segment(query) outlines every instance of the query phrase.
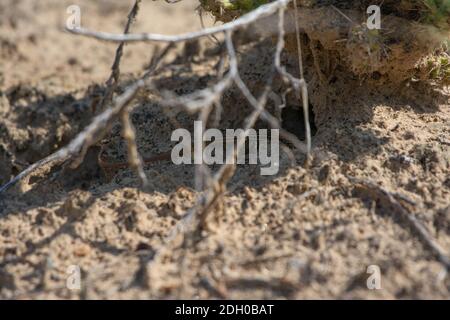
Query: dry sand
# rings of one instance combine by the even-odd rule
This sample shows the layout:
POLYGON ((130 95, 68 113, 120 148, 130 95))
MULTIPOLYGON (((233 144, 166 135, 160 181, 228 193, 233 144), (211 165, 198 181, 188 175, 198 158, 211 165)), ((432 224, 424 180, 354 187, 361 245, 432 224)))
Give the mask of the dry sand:
MULTIPOLYGON (((93 148, 80 169, 33 177, 28 192, 13 190, 0 200, 0 298, 48 299, 197 298, 286 298, 291 299, 318 298, 449 299, 450 281, 444 267, 392 207, 367 190, 350 181, 349 176, 368 179, 411 200, 414 204, 403 203, 409 212, 422 222, 444 250, 450 255, 450 108, 447 95, 439 100, 427 97, 400 98, 397 94, 385 95, 355 87, 338 103, 328 102, 332 117, 318 117, 317 132, 314 138, 315 160, 308 170, 302 166, 301 156, 296 154, 298 164, 291 166, 287 154, 282 154, 282 171, 275 177, 261 177, 255 166, 240 166, 220 209, 215 211, 208 221, 209 228, 197 246, 183 250, 176 241, 164 249, 157 261, 152 258, 175 225, 195 201, 192 166, 177 166, 167 162, 149 164, 145 169, 152 183, 149 191, 139 191, 137 178, 131 170, 119 170, 106 178, 96 162, 99 147, 93 148), (71 291, 66 288, 67 267, 78 264, 82 271, 82 289, 71 291), (369 290, 366 285, 370 264, 381 268, 381 290, 369 290)), ((132 1, 44 0, 2 0, 0 4, 0 184, 4 183, 27 166, 63 146, 90 121, 96 92, 108 78, 116 46, 70 35, 61 30, 67 17, 66 9, 69 4, 81 5, 83 25, 94 29, 121 32, 132 1)), ((133 30, 171 34, 199 29, 200 23, 195 13, 196 1, 187 0, 175 5, 145 0, 133 30)), ((139 149, 145 156, 168 150, 173 125, 150 96, 143 95, 135 103, 132 119, 138 131, 139 149)), ((214 56, 203 63, 185 60, 180 49, 178 59, 173 60, 173 69, 183 76, 161 78, 161 83, 179 93, 188 92, 214 81, 214 56)), ((154 46, 141 44, 126 46, 122 69, 124 83, 137 77, 149 60, 154 46)), ((104 141, 109 155, 118 161, 126 159, 118 125, 104 141)), ((226 108, 243 102, 230 93, 224 104, 226 108)), ((251 80, 259 71, 250 66, 243 77, 251 80)), ((248 49, 257 53, 254 59, 265 58, 257 46, 248 49)), ((341 96, 338 77, 336 88, 328 96, 341 96)), ((190 121, 189 117, 181 115, 179 121, 190 121)))

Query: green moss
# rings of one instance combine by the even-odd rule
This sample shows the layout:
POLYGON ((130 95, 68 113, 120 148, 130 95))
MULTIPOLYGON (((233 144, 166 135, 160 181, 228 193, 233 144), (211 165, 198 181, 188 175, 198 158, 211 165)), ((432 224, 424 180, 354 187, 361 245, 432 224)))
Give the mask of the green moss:
POLYGON ((450 19, 449 20, 450 14, 450 0, 423 0, 423 4, 426 8, 426 13, 424 18, 424 22, 432 24, 440 28, 445 29, 449 29, 450 19))
POLYGON ((240 10, 244 13, 248 12, 268 2, 268 0, 220 0, 224 9, 227 10, 240 10))
MULTIPOLYGON (((389 14, 410 20, 414 20, 426 24, 431 24, 441 29, 450 30, 450 0, 384 0, 382 6, 382 13, 389 14)), ((200 0, 202 7, 211 12, 221 20, 223 14, 227 18, 235 18, 273 0, 200 0)), ((319 7, 333 5, 341 9, 346 9, 365 10, 369 4, 373 4, 373 0, 298 0, 299 7, 319 7)))
POLYGON ((217 19, 221 21, 226 22, 233 20, 240 16, 253 10, 264 4, 268 3, 272 0, 200 0, 201 5, 203 9, 209 12, 214 15, 217 19))

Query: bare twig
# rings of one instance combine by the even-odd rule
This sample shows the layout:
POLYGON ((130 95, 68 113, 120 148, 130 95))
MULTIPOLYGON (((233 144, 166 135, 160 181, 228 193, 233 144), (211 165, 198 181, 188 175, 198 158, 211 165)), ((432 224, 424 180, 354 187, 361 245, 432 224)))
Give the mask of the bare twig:
POLYGON ((221 25, 212 27, 194 32, 177 35, 166 35, 146 33, 138 34, 117 34, 93 31, 83 28, 67 29, 68 32, 93 38, 100 40, 115 42, 140 42, 144 41, 157 42, 170 42, 177 43, 196 39, 228 31, 233 31, 245 27, 259 19, 270 15, 276 12, 281 8, 285 8, 291 0, 278 0, 261 6, 254 10, 231 22, 221 25))
POLYGON ((0 194, 4 192, 21 180, 25 179, 38 170, 44 170, 61 164, 69 160, 76 158, 70 167, 77 167, 83 159, 89 147, 98 142, 111 127, 114 122, 133 99, 141 88, 150 84, 149 79, 138 81, 132 85, 120 96, 116 99, 112 108, 109 108, 94 118, 92 122, 65 147, 45 158, 33 164, 26 169, 6 184, 0 188, 0 194))
POLYGON ((409 224, 410 228, 414 231, 416 236, 429 248, 440 262, 450 271, 450 258, 444 250, 431 235, 425 226, 411 213, 406 210, 396 199, 396 194, 390 192, 373 182, 368 180, 351 177, 348 177, 352 183, 356 183, 369 190, 377 197, 379 201, 383 202, 388 205, 405 221, 409 224))
MULTIPOLYGON (((220 79, 214 86, 183 96, 178 96, 170 92, 162 92, 161 106, 165 107, 182 106, 187 112, 199 112, 202 120, 208 119, 210 111, 214 105, 220 105, 220 100, 225 90, 235 84, 254 110, 245 120, 245 128, 238 138, 236 149, 227 154, 226 163, 212 176, 203 165, 200 172, 207 187, 199 196, 196 204, 177 225, 171 234, 166 240, 166 246, 181 231, 184 236, 184 244, 188 245, 205 226, 206 217, 217 204, 226 190, 226 185, 235 172, 235 161, 236 154, 243 146, 257 120, 261 118, 275 128, 279 128, 282 136, 288 139, 299 149, 309 154, 311 145, 308 116, 308 97, 307 86, 303 76, 300 46, 298 33, 300 79, 289 74, 281 63, 281 53, 284 47, 284 18, 286 6, 292 0, 278 0, 271 3, 261 6, 255 10, 229 23, 195 32, 181 35, 169 36, 154 34, 126 34, 118 35, 96 32, 83 29, 69 30, 70 32, 103 40, 119 42, 143 41, 166 42, 170 44, 196 39, 221 33, 225 33, 225 43, 229 61, 229 71, 225 74, 220 73, 220 79), (272 73, 260 98, 255 98, 240 77, 236 53, 232 39, 233 32, 276 12, 279 18, 278 29, 278 41, 274 58, 274 70, 290 83, 292 87, 302 98, 307 130, 307 147, 293 135, 281 129, 278 119, 265 110, 275 72, 272 73)), ((115 100, 113 107, 106 110, 94 119, 94 121, 67 146, 56 153, 31 166, 5 186, 0 189, 0 193, 45 165, 49 166, 62 163, 77 157, 79 158, 71 164, 75 166, 81 162, 88 148, 101 138, 108 131, 115 120, 121 117, 125 137, 128 144, 128 153, 130 165, 136 170, 143 184, 147 182, 135 141, 134 130, 128 116, 127 106, 141 88, 150 86, 149 78, 153 70, 161 59, 151 62, 150 70, 146 72, 143 78, 131 86, 115 100)), ((118 49, 117 59, 117 66, 113 68, 112 80, 118 76, 114 73, 120 63, 121 50, 118 49)), ((131 18, 137 11, 138 0, 129 18, 131 24, 131 18)), ((167 53, 171 46, 169 45, 163 53, 167 53)), ((297 24, 295 31, 299 32, 297 24)))
MULTIPOLYGON (((121 42, 118 47, 116 51, 115 58, 113 64, 111 68, 111 74, 109 78, 106 83, 107 88, 105 93, 100 104, 101 110, 106 106, 104 105, 111 103, 113 95, 119 83, 120 75, 120 66, 121 60, 123 53, 123 49, 126 42, 121 42)), ((128 19, 124 30, 124 34, 128 34, 130 30, 131 25, 135 19, 139 11, 139 5, 142 0, 136 0, 128 16, 128 19)))
MULTIPOLYGON (((301 58, 301 47, 300 40, 299 36, 298 23, 296 23, 296 30, 298 45, 299 62, 300 79, 296 78, 287 72, 285 67, 281 65, 281 53, 284 48, 284 38, 285 34, 284 25, 284 21, 285 7, 282 7, 278 12, 279 17, 278 30, 278 39, 276 51, 275 61, 275 65, 277 69, 281 76, 291 83, 291 85, 297 94, 302 96, 302 105, 303 109, 306 141, 307 143, 306 148, 306 152, 309 160, 312 144, 311 139, 311 132, 309 120, 309 100, 307 86, 306 82, 303 77, 303 68, 301 58)), ((294 136, 287 136, 292 140, 294 136)))
POLYGON ((127 143, 128 157, 128 161, 132 169, 137 173, 143 187, 145 187, 148 185, 148 181, 147 177, 143 168, 143 161, 138 151, 138 147, 137 147, 135 130, 131 122, 129 114, 128 108, 124 108, 121 114, 121 120, 123 128, 123 136, 127 143))
POLYGON ((110 129, 115 121, 120 117, 124 110, 131 102, 140 90, 145 87, 151 87, 152 83, 150 78, 160 64, 163 59, 173 47, 170 43, 161 53, 155 53, 153 56, 149 66, 142 78, 127 88, 124 93, 115 99, 112 107, 105 110, 93 119, 91 123, 80 133, 65 147, 45 158, 31 165, 6 184, 0 187, 0 195, 22 180, 26 179, 38 170, 48 170, 55 166, 60 165, 70 160, 74 161, 69 165, 74 169, 82 162, 87 151, 90 147, 100 141, 110 129))
MULTIPOLYGON (((259 99, 254 98, 238 74, 236 53, 232 41, 232 34, 230 30, 225 33, 225 40, 230 62, 230 70, 223 80, 217 84, 213 90, 208 91, 204 90, 185 97, 184 95, 182 103, 188 108, 200 108, 205 105, 209 105, 215 101, 215 93, 220 92, 234 82, 252 106, 254 110, 246 120, 246 125, 243 134, 239 136, 237 146, 235 150, 239 150, 242 146, 249 133, 249 129, 253 127, 259 117, 268 121, 272 120, 264 108, 267 101, 270 90, 270 79, 265 90, 259 99), (197 103, 198 99, 202 102, 197 103)), ((207 215, 215 206, 225 191, 226 184, 232 176, 235 170, 235 166, 232 160, 235 156, 235 152, 231 152, 227 157, 226 164, 222 166, 219 170, 209 182, 209 187, 204 193, 200 195, 197 201, 197 205, 189 210, 185 217, 177 224, 165 241, 165 245, 169 245, 181 233, 184 237, 184 246, 187 247, 193 243, 200 231, 204 229, 207 215)), ((281 66, 280 57, 281 51, 280 44, 283 40, 283 34, 280 30, 280 38, 275 57, 275 64, 277 69, 282 71, 284 75, 290 78, 292 82, 299 83, 301 80, 296 79, 285 71, 281 66)), ((157 261, 159 256, 163 254, 165 246, 161 250, 157 251, 154 261, 157 261)), ((304 151, 303 144, 297 140, 297 145, 304 151)), ((284 10, 280 9, 280 19, 283 18, 284 10)), ((283 29, 283 24, 280 22, 279 28, 283 29)))

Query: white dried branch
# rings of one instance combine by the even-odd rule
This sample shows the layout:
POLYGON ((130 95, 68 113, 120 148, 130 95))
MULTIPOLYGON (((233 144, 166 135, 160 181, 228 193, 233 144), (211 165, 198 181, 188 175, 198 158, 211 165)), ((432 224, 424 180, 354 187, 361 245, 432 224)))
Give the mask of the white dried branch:
POLYGON ((18 182, 28 177, 39 169, 50 168, 63 163, 69 160, 76 159, 71 165, 71 167, 77 167, 84 158, 84 156, 89 148, 103 138, 104 134, 108 132, 114 122, 133 99, 140 89, 150 84, 149 80, 142 79, 130 86, 121 96, 117 97, 114 104, 111 108, 107 108, 104 112, 95 117, 92 122, 65 147, 45 158, 33 164, 23 171, 9 182, 0 188, 0 194, 4 192, 18 182))
POLYGON ((163 59, 173 47, 170 43, 161 53, 155 52, 148 68, 141 79, 129 86, 124 93, 115 99, 111 108, 108 108, 94 118, 90 124, 70 142, 67 146, 39 161, 31 165, 7 183, 0 187, 0 195, 19 182, 28 178, 34 173, 39 170, 48 170, 55 166, 71 161, 70 167, 75 168, 82 162, 87 151, 90 147, 100 141, 127 107, 142 88, 152 86, 151 76, 155 71, 163 59))
MULTIPOLYGON (((235 166, 233 159, 236 151, 242 147, 251 129, 259 118, 264 120, 274 127, 280 128, 286 137, 294 143, 300 150, 309 151, 309 149, 293 135, 284 131, 280 127, 278 120, 265 110, 265 106, 267 102, 268 96, 271 91, 271 83, 273 75, 269 80, 264 91, 259 99, 255 98, 242 80, 239 75, 236 53, 232 41, 232 32, 228 30, 225 34, 225 40, 228 54, 230 61, 230 70, 225 80, 228 87, 230 81, 235 83, 254 110, 246 120, 246 125, 244 131, 238 138, 236 149, 227 156, 227 161, 209 181, 209 188, 199 196, 196 206, 190 209, 186 215, 174 228, 165 242, 167 246, 180 234, 184 235, 184 246, 190 246, 194 241, 201 230, 204 230, 206 217, 212 210, 226 190, 226 184, 234 174, 235 166)), ((281 53, 284 47, 284 7, 279 7, 279 14, 280 21, 279 26, 279 39, 274 59, 276 68, 283 76, 288 78, 293 83, 295 88, 301 87, 307 89, 304 79, 297 79, 288 73, 281 65, 281 53)), ((194 94, 181 98, 187 100, 170 101, 186 105, 190 105, 192 100, 197 101, 198 96, 194 94)), ((216 97, 214 90, 209 92, 210 99, 203 99, 202 102, 207 103, 209 107, 216 97)), ((156 258, 163 254, 164 250, 158 250, 154 259, 153 263, 159 259, 156 258)), ((307 99, 307 93, 302 95, 303 100, 307 99)), ((195 106, 201 108, 201 102, 195 106)), ((202 90, 202 95, 209 91, 202 90)))
MULTIPOLYGON (((198 197, 196 204, 174 228, 157 252, 151 263, 155 263, 167 249, 170 249, 170 243, 179 235, 183 235, 184 247, 194 243, 205 226, 207 216, 215 208, 226 191, 226 186, 236 170, 235 160, 236 152, 241 149, 258 119, 268 122, 271 127, 280 129, 281 136, 292 142, 295 147, 309 154, 311 146, 311 141, 308 116, 308 101, 307 86, 303 76, 298 24, 296 26, 299 56, 300 80, 288 73, 281 63, 281 54, 284 47, 284 19, 285 9, 292 0, 276 0, 257 9, 231 22, 218 26, 191 33, 171 36, 155 34, 125 34, 119 35, 92 31, 85 29, 68 30, 72 33, 108 41, 120 42, 122 47, 124 42, 143 41, 165 42, 169 44, 163 52, 162 57, 172 48, 175 43, 213 36, 219 33, 225 33, 225 44, 229 60, 229 68, 227 73, 219 72, 219 81, 211 87, 183 96, 178 96, 170 92, 163 92, 160 103, 164 107, 182 106, 187 112, 199 112, 203 121, 208 118, 213 106, 217 107, 215 111, 221 113, 220 101, 224 92, 234 83, 253 108, 252 113, 246 118, 244 131, 238 138, 236 149, 228 154, 226 163, 213 176, 205 164, 196 169, 196 182, 206 189, 198 197), (279 17, 278 30, 278 41, 274 58, 274 71, 259 99, 254 97, 239 75, 237 55, 232 40, 233 32, 254 22, 278 12, 279 17), (273 78, 277 71, 302 98, 307 140, 306 146, 295 136, 282 129, 278 120, 265 109, 273 78)), ((107 109, 93 119, 92 123, 66 147, 44 159, 32 165, 0 189, 0 194, 18 182, 28 177, 40 169, 71 162, 72 167, 79 165, 90 146, 98 142, 110 129, 113 123, 121 116, 128 147, 129 164, 137 171, 143 185, 147 182, 141 159, 138 152, 133 128, 129 118, 127 107, 142 88, 151 86, 150 76, 158 64, 160 59, 151 62, 150 69, 143 78, 132 85, 121 95, 115 99, 112 107, 107 109)), ((112 70, 118 70, 121 53, 116 54, 117 65, 112 70)), ((221 60, 224 67, 226 60, 221 60)))
MULTIPOLYGON (((296 38, 299 58, 298 63, 299 63, 300 79, 298 79, 286 71, 285 67, 281 65, 281 54, 285 45, 284 36, 285 38, 284 21, 286 7, 281 7, 278 12, 279 19, 278 24, 278 39, 275 58, 275 65, 281 76, 291 83, 292 86, 299 96, 301 95, 304 118, 305 133, 306 139, 306 152, 309 159, 312 144, 311 137, 311 130, 309 120, 309 99, 308 95, 307 84, 303 77, 303 65, 301 51, 301 46, 299 34, 299 27, 296 19, 295 25, 296 31, 296 38)), ((292 134, 290 138, 295 138, 292 134)), ((297 20, 297 13, 295 17, 297 20)))
MULTIPOLYGON (((271 81, 267 84, 266 89, 259 99, 255 98, 239 76, 236 53, 232 41, 232 35, 233 31, 278 11, 279 15, 279 30, 278 41, 274 61, 276 70, 291 83, 295 90, 302 88, 302 96, 305 114, 307 120, 307 92, 306 83, 303 78, 298 79, 288 73, 281 64, 281 53, 284 47, 284 16, 286 7, 290 0, 278 0, 272 3, 264 5, 232 22, 219 26, 192 33, 176 36, 166 36, 150 34, 132 35, 134 34, 115 35, 99 33, 83 29, 71 30, 71 32, 104 40, 124 42, 131 41, 162 41, 172 43, 190 40, 215 34, 219 32, 224 32, 227 51, 230 60, 228 73, 213 87, 204 89, 185 96, 176 96, 171 93, 165 93, 165 98, 162 102, 163 105, 181 105, 188 111, 210 110, 213 104, 217 103, 225 90, 235 83, 245 97, 254 109, 253 113, 246 119, 247 124, 243 135, 238 138, 237 151, 241 148, 247 137, 250 129, 260 117, 274 127, 280 128, 283 135, 290 140, 301 150, 305 151, 304 145, 294 136, 281 129, 278 120, 265 110, 268 94, 271 89, 271 81)), ((122 121, 129 148, 129 155, 130 163, 137 172, 142 182, 147 182, 134 138, 129 135, 135 133, 128 118, 126 107, 142 87, 149 84, 146 80, 140 80, 133 85, 122 95, 117 98, 116 105, 112 108, 107 110, 95 118, 91 125, 67 146, 56 153, 31 166, 5 186, 0 189, 0 193, 18 181, 28 176, 39 168, 54 162, 62 163, 77 156, 78 160, 71 164, 76 166, 83 159, 87 149, 99 140, 110 127, 113 121, 122 115, 122 121)), ((206 215, 216 202, 219 197, 225 190, 225 185, 231 177, 235 169, 234 165, 227 164, 222 166, 212 179, 208 178, 210 187, 200 198, 198 203, 201 207, 198 221, 202 224, 206 215)), ((310 149, 309 122, 307 122, 307 131, 308 141, 305 152, 309 153, 310 149)), ((228 157, 236 157, 233 151, 228 157)), ((225 163, 232 163, 231 158, 225 163)))
POLYGON ((229 31, 233 31, 247 26, 257 20, 275 13, 281 8, 285 8, 291 0, 278 0, 267 4, 263 5, 231 22, 194 32, 177 35, 166 35, 149 33, 135 34, 117 34, 93 31, 85 28, 66 29, 68 32, 93 38, 100 40, 115 42, 141 42, 145 41, 154 42, 167 42, 178 43, 201 38, 212 35, 229 31))

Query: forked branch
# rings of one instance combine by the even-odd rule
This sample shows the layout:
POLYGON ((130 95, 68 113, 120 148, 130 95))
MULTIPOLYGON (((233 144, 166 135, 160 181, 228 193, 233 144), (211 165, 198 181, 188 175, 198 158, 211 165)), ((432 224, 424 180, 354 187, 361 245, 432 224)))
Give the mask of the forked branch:
MULTIPOLYGON (((121 42, 118 52, 119 53, 123 42, 144 41, 174 43, 196 39, 220 33, 225 33, 228 53, 230 60, 230 69, 223 79, 211 88, 204 89, 185 96, 177 96, 172 93, 165 93, 162 104, 181 105, 188 111, 199 111, 217 103, 225 90, 235 83, 255 110, 251 117, 256 118, 252 123, 260 117, 274 127, 280 128, 282 136, 288 139, 299 149, 309 154, 311 146, 307 109, 308 99, 306 83, 303 78, 298 79, 288 73, 281 65, 280 56, 283 46, 285 9, 292 0, 277 0, 277 1, 264 5, 231 22, 199 31, 180 35, 169 36, 157 34, 114 34, 91 31, 83 28, 67 30, 75 34, 91 37, 101 40, 121 42), (277 50, 275 56, 275 65, 277 70, 293 87, 298 92, 300 88, 305 115, 307 138, 307 147, 294 136, 281 129, 277 119, 268 113, 264 108, 265 103, 258 102, 251 94, 240 78, 238 72, 237 61, 231 39, 234 31, 247 26, 259 19, 272 15, 278 11, 280 21, 278 26, 279 30, 277 50)), ((149 86, 151 72, 147 72, 144 77, 132 85, 120 96, 115 99, 112 107, 105 110, 93 119, 92 123, 64 148, 30 166, 5 185, 0 188, 0 194, 3 193, 16 183, 27 178, 38 170, 49 169, 57 165, 70 161, 72 167, 78 166, 83 159, 89 147, 98 142, 112 126, 113 122, 122 116, 123 124, 130 130, 126 130, 129 151, 136 161, 130 165, 137 170, 142 183, 147 182, 133 137, 131 123, 126 121, 128 115, 126 108, 141 88, 149 86)), ((136 1, 129 18, 125 32, 128 32, 130 24, 137 12, 139 1, 136 1)), ((120 53, 115 59, 120 63, 120 53)), ((302 71, 302 61, 298 62, 302 71)))

